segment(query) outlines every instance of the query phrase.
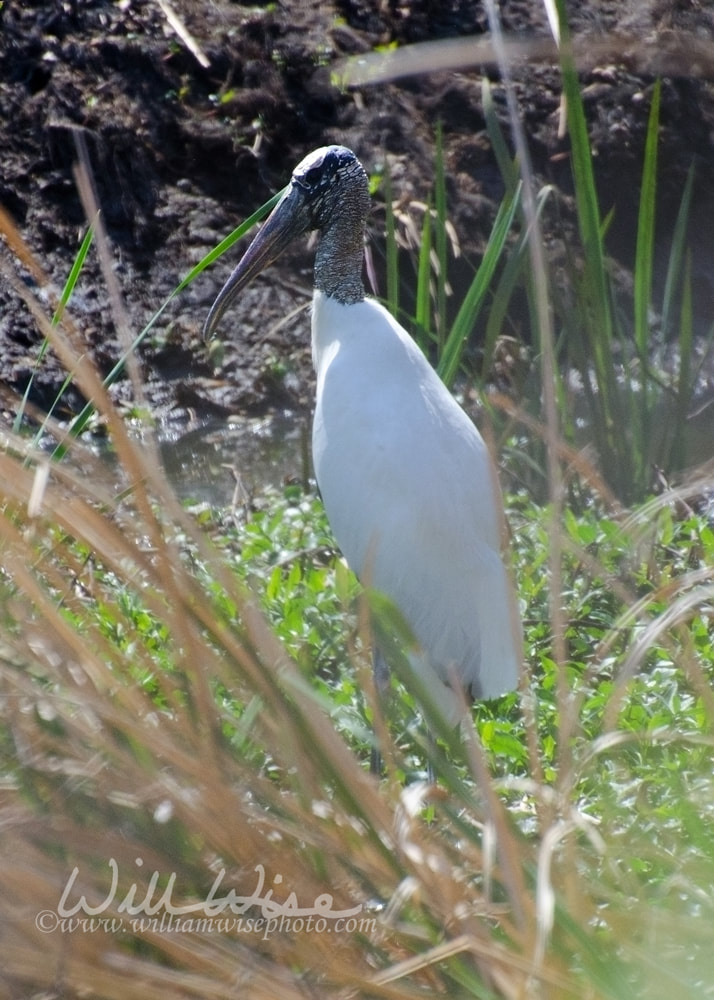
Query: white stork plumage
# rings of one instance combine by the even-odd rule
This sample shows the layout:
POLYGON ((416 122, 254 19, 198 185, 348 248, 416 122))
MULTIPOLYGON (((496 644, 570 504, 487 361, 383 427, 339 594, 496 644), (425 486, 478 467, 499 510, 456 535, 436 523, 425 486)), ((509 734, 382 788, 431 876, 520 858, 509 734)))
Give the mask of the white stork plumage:
MULTIPOLYGON (((298 235, 317 229, 311 347, 318 384, 312 438, 315 475, 333 533, 350 567, 362 580, 392 599, 417 639, 408 657, 435 706, 451 725, 460 721, 465 701, 448 683, 456 677, 470 698, 494 698, 516 687, 522 661, 522 636, 514 589, 502 561, 503 511, 496 474, 482 437, 404 329, 379 302, 365 296, 362 280, 364 229, 370 202, 367 174, 353 152, 339 145, 312 151, 296 168, 285 192, 216 299, 204 326, 207 337, 212 335, 230 301, 298 235)), ((386 673, 374 657, 378 687, 384 687, 386 673)))

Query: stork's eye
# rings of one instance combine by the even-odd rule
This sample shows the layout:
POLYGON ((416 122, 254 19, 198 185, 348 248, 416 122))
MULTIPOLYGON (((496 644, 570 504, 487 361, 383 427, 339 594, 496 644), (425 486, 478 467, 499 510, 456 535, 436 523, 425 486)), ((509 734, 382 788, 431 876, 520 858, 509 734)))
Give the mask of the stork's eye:
POLYGON ((305 172, 304 179, 310 187, 315 187, 320 183, 322 171, 320 167, 314 167, 305 172))
POLYGON ((293 182, 311 195, 317 197, 323 194, 343 177, 344 173, 348 171, 352 162, 357 163, 353 153, 343 148, 335 146, 316 151, 299 164, 293 175, 293 182))

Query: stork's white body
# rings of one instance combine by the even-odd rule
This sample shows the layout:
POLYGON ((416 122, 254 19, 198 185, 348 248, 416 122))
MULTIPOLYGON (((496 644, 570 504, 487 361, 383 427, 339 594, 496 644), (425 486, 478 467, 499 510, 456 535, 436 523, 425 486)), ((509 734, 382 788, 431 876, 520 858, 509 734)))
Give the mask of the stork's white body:
MULTIPOLYGON (((315 470, 330 524, 347 561, 366 585, 380 590, 395 603, 417 640, 408 656, 428 698, 447 721, 457 724, 465 704, 458 687, 478 698, 494 697, 517 687, 522 655, 521 629, 514 591, 501 558, 502 506, 495 472, 483 440, 404 329, 376 301, 365 298, 362 279, 364 229, 370 201, 368 176, 353 151, 335 144, 311 152, 297 166, 282 197, 215 300, 205 323, 206 336, 211 336, 231 300, 298 235, 317 229, 312 329, 317 391, 313 444, 315 470)), ((375 657, 375 676, 380 687, 386 677, 381 657, 375 657)), ((379 772, 378 756, 372 755, 372 770, 379 772)))
POLYGON ((317 376, 317 394, 313 433, 313 453, 316 476, 332 529, 349 565, 367 584, 385 593, 401 611, 421 648, 409 657, 444 715, 450 722, 457 722, 463 702, 447 685, 454 676, 479 699, 498 696, 516 687, 522 658, 522 641, 514 594, 501 558, 502 530, 499 488, 488 450, 477 429, 458 405, 408 334, 380 304, 370 298, 346 305, 316 289, 312 314, 313 358, 317 376))

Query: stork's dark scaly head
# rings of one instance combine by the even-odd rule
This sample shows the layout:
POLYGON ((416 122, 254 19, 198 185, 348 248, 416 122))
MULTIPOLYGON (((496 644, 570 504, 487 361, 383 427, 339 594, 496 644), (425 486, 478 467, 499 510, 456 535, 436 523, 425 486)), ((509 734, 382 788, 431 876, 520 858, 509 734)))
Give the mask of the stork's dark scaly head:
MULTIPOLYGON (((291 180, 291 186, 297 186, 303 192, 306 208, 311 220, 308 229, 326 230, 337 213, 344 211, 345 205, 354 200, 354 195, 368 190, 367 177, 361 164, 353 152, 346 147, 334 145, 318 149, 307 155, 294 170, 291 180)), ((365 215, 369 205, 368 197, 359 199, 365 215)))
POLYGON ((361 270, 364 224, 369 206, 368 179, 362 166, 352 151, 342 146, 333 145, 318 149, 309 154, 298 164, 282 197, 222 289, 211 308, 204 327, 204 335, 211 338, 227 306, 255 276, 272 263, 297 236, 318 229, 320 235, 315 264, 315 286, 346 303, 359 301, 364 294, 361 277, 361 270))

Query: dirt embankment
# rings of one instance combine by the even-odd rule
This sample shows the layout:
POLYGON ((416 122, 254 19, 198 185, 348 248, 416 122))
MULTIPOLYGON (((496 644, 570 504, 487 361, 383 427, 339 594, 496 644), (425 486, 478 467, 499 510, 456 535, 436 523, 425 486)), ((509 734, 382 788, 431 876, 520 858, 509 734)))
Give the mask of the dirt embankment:
MULTIPOLYGON (((72 176, 78 134, 86 146, 126 308, 137 333, 193 264, 285 181, 295 163, 312 147, 335 141, 354 147, 370 171, 389 158, 395 192, 405 204, 426 198, 432 178, 435 122, 442 121, 449 178, 449 210, 467 260, 478 260, 503 190, 484 128, 479 71, 428 75, 346 93, 334 87, 329 70, 335 60, 381 46, 485 32, 483 8, 466 0, 380 4, 363 0, 283 3, 249 8, 222 0, 171 3, 198 53, 172 27, 164 8, 152 0, 5 3, 0 15, 0 198, 56 287, 62 287, 87 224, 72 176)), ((237 258, 235 252, 192 285, 168 310, 140 352, 150 401, 160 419, 183 421, 188 412, 250 411, 309 402, 311 381, 306 310, 278 324, 308 299, 311 255, 297 246, 289 258, 248 290, 233 311, 233 329, 219 365, 200 340, 200 326, 215 293, 237 258)), ((583 79, 604 208, 616 208, 610 244, 626 271, 631 259, 650 77, 632 39, 661 40, 670 51, 678 38, 714 42, 714 12, 693 0, 624 3, 596 1, 570 4, 573 32, 612 39, 611 58, 589 68, 583 79)), ((705 73, 690 77, 691 66, 669 67, 663 90, 660 192, 662 246, 666 245, 687 169, 697 159, 696 209, 690 231, 700 328, 714 300, 714 86, 705 73)), ((548 242, 556 266, 571 240, 567 141, 558 140, 559 74, 540 64, 517 71, 519 99, 539 177, 558 187, 557 209, 548 220, 548 242)), ((111 308, 95 255, 91 253, 73 301, 73 311, 102 369, 109 371, 120 353, 111 308)), ((6 283, 0 289, 1 385, 22 393, 39 346, 36 325, 6 283)), ((539 3, 511 0, 501 4, 506 30, 544 37, 549 31, 539 3)), ((50 360, 34 384, 33 402, 48 407, 64 377, 50 360)), ((378 199, 372 221, 377 275, 383 214, 378 199)), ((456 299, 469 270, 457 262, 452 275, 456 299)), ((497 73, 490 69, 497 103, 507 124, 497 73)), ((80 400, 69 390, 65 410, 75 409, 80 400)), ((10 413, 13 399, 6 391, 3 404, 10 413)), ((126 383, 115 391, 129 398, 126 383)))

